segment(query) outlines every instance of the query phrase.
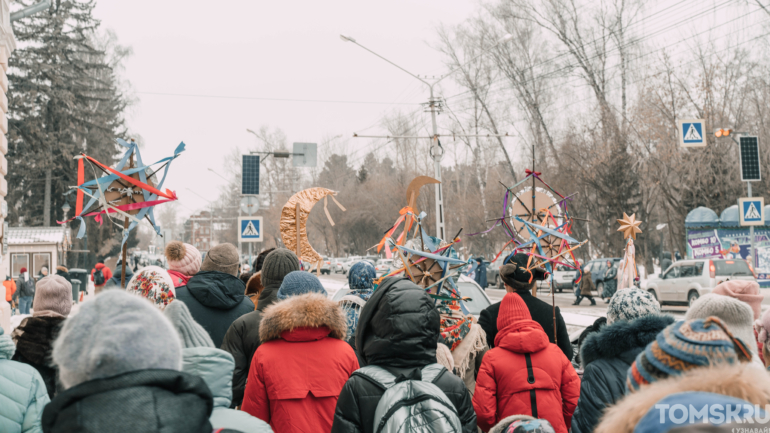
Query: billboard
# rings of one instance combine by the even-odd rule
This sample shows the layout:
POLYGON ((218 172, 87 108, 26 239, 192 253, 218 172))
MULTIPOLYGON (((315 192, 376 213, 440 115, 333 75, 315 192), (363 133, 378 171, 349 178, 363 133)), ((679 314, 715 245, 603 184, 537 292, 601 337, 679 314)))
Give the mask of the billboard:
POLYGON ((756 272, 758 281, 762 287, 770 287, 770 228, 754 227, 754 236, 757 258, 751 258, 750 231, 749 227, 741 228, 693 229, 687 229, 687 257, 696 259, 713 258, 731 258, 749 260, 756 272))

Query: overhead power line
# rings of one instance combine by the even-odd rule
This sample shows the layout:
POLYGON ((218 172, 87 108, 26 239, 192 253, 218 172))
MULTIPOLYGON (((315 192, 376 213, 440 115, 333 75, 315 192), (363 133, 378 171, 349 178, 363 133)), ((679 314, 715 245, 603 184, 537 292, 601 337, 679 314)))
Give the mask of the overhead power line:
POLYGON ((286 98, 253 97, 243 96, 221 95, 191 94, 156 92, 140 92, 142 91, 134 93, 159 96, 186 97, 222 99, 249 100, 271 101, 286 102, 320 103, 364 104, 391 105, 409 105, 411 106, 420 105, 419 103, 397 102, 362 101, 338 100, 297 99, 286 98))

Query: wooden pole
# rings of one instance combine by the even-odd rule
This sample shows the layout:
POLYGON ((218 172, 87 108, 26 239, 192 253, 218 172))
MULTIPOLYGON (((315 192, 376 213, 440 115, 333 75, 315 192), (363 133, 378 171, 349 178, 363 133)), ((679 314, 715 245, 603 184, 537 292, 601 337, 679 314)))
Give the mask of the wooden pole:
MULTIPOLYGON (((125 279, 126 275, 127 249, 127 242, 123 244, 122 248, 121 271, 121 289, 126 287, 126 283, 125 279)), ((134 156, 132 151, 130 158, 130 163, 129 168, 134 168, 134 156)), ((128 229, 129 221, 128 217, 125 217, 124 222, 124 232, 128 229)))
MULTIPOLYGON (((535 148, 533 142, 532 149, 532 192, 532 208, 531 206, 532 217, 531 221, 536 224, 538 223, 536 215, 537 210, 535 209, 536 203, 536 191, 535 164, 535 148)), ((537 283, 535 283, 532 289, 532 295, 537 298, 537 283)), ((534 251, 535 245, 533 243, 532 248, 533 253, 534 251)))

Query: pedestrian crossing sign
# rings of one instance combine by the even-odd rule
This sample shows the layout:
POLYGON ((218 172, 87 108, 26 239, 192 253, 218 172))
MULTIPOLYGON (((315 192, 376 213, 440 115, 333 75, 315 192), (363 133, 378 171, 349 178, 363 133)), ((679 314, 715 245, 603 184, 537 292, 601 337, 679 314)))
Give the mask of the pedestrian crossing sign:
POLYGON ((680 145, 683 147, 705 147, 707 143, 705 132, 705 121, 700 119, 684 119, 678 120, 679 126, 679 131, 680 145))
POLYGON ((764 211, 764 199, 761 197, 753 197, 751 198, 740 198, 738 204, 740 212, 740 226, 761 226, 765 224, 764 211))
POLYGON ((239 222, 238 227, 239 233, 238 237, 240 242, 262 242, 263 238, 262 235, 263 223, 263 218, 260 216, 249 216, 247 217, 239 217, 239 222))

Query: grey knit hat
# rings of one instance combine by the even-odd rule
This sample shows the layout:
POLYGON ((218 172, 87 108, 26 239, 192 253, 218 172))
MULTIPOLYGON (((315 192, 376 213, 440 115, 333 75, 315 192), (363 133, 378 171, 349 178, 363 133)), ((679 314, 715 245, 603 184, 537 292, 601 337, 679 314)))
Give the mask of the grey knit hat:
POLYGON ((145 300, 118 290, 110 290, 102 293, 93 300, 83 303, 78 314, 67 319, 53 345, 52 356, 54 364, 58 367, 60 380, 65 389, 88 381, 146 369, 168 369, 182 371, 182 347, 176 331, 167 318, 156 308, 145 300))
POLYGON ((168 305, 164 311, 164 315, 169 319, 179 335, 183 348, 202 347, 209 347, 214 348, 215 346, 212 339, 204 328, 194 320, 187 306, 181 300, 175 300, 168 305))
POLYGON ((276 285, 280 285, 287 274, 300 269, 299 261, 296 255, 290 250, 283 248, 278 248, 266 256, 262 270, 261 278, 263 286, 276 285))
POLYGON ((278 299, 283 300, 293 296, 296 296, 309 293, 319 293, 327 296, 327 293, 320 281, 316 276, 308 272, 300 271, 294 271, 285 276, 276 295, 278 299))
POLYGON ((44 311, 51 311, 66 317, 70 314, 73 300, 72 289, 71 283, 63 277, 59 275, 50 275, 40 279, 37 283, 35 288, 34 303, 34 315, 38 315, 44 311))
POLYGON ((239 261, 240 259, 237 248, 233 245, 228 243, 224 243, 211 248, 206 255, 200 268, 201 271, 216 271, 229 274, 236 276, 238 275, 239 261))
POLYGON ((635 287, 618 290, 611 298, 606 315, 608 325, 617 321, 622 320, 629 321, 643 316, 652 315, 658 315, 661 311, 659 302, 651 294, 644 290, 635 287))
POLYGON ((753 322, 754 322, 752 309, 750 305, 738 299, 727 296, 712 293, 703 296, 693 303, 685 315, 685 320, 698 319, 705 319, 712 316, 718 317, 728 328, 734 336, 738 338, 751 349, 754 355, 758 355, 758 348, 754 337, 753 322))

